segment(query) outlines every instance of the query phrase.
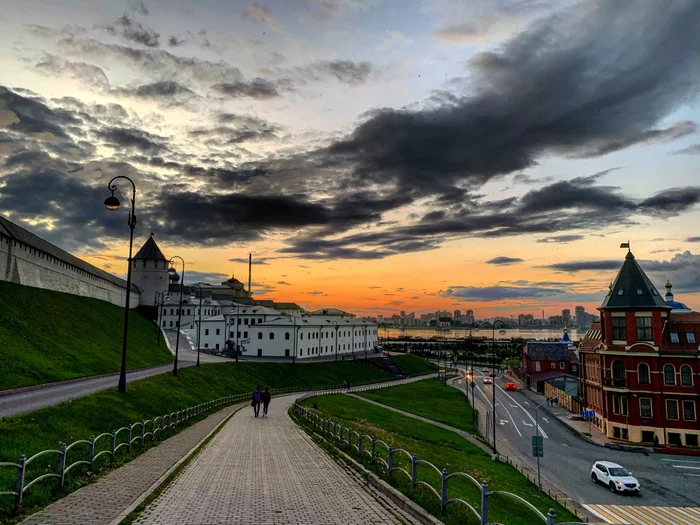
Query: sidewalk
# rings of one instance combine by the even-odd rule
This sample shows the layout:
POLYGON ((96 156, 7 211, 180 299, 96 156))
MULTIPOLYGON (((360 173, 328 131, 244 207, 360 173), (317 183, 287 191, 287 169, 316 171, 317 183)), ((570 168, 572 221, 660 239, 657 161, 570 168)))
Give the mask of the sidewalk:
POLYGON ((125 465, 99 478, 93 483, 87 485, 52 504, 22 521, 22 525, 90 525, 119 523, 125 516, 125 512, 156 482, 172 468, 205 438, 212 430, 242 404, 225 408, 160 443, 125 465))
POLYGON ((268 418, 254 418, 250 408, 239 411, 180 475, 137 519, 136 524, 184 525, 209 524, 312 524, 319 523, 345 525, 349 523, 378 524, 392 524, 413 521, 397 509, 376 499, 368 487, 362 485, 315 444, 288 416, 287 411, 298 395, 272 399, 268 418))

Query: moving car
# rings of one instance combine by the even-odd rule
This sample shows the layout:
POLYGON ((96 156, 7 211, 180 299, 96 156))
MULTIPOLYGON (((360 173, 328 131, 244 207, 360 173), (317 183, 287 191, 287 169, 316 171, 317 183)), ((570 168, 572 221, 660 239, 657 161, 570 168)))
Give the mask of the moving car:
POLYGON ((612 462, 604 461, 596 461, 591 469, 591 480, 595 483, 600 483, 606 485, 614 493, 619 493, 630 492, 635 494, 639 494, 641 487, 638 481, 634 478, 630 472, 620 465, 612 462))
POLYGON ((483 383, 486 384, 492 384, 492 379, 490 377, 486 377, 483 379, 483 383))
POLYGON ((517 386, 516 384, 512 382, 509 382, 505 384, 505 390, 510 390, 515 391, 517 390, 517 386))
POLYGON ((484 367, 483 369, 482 367, 482 372, 486 373, 489 372, 490 369, 486 367, 484 367))

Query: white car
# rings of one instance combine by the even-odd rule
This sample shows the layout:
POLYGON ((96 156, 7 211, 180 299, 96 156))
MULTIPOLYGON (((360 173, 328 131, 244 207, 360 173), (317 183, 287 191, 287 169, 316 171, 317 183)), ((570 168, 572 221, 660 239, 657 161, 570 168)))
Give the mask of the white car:
POLYGON ((490 377, 486 377, 483 379, 483 383, 486 384, 492 384, 492 379, 490 377))
POLYGON ((631 472, 628 471, 620 465, 612 462, 604 461, 596 461, 591 469, 591 480, 595 483, 601 483, 607 486, 614 493, 618 493, 631 492, 635 494, 639 494, 641 487, 637 479, 633 477, 631 472))

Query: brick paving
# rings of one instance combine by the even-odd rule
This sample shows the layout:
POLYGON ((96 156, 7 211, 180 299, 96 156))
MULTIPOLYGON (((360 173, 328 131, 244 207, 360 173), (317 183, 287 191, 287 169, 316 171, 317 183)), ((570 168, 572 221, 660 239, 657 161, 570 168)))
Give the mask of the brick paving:
POLYGON ((375 524, 398 523, 397 515, 407 522, 412 521, 385 501, 379 501, 369 488, 343 469, 311 440, 288 416, 287 410, 297 395, 273 399, 268 418, 253 418, 252 409, 247 408, 237 413, 207 446, 151 505, 138 517, 137 524, 191 525, 198 524, 344 524, 352 523, 375 524))
POLYGON ((155 446, 122 467, 98 478, 96 482, 85 486, 22 521, 23 525, 49 524, 54 525, 80 525, 107 524, 114 520, 132 504, 164 474, 181 459, 240 404, 222 409, 155 446))

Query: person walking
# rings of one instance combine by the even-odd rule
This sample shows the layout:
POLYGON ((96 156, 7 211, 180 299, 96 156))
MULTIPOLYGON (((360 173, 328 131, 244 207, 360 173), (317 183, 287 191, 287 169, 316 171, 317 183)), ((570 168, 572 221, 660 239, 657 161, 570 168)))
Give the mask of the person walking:
POLYGON ((262 395, 263 411, 263 417, 267 417, 268 407, 269 406, 271 399, 271 393, 270 388, 266 387, 262 395))
POLYGON ((260 389, 260 385, 257 385, 255 389, 252 394, 252 405, 254 412, 254 418, 259 416, 260 405, 262 398, 262 392, 260 389))

